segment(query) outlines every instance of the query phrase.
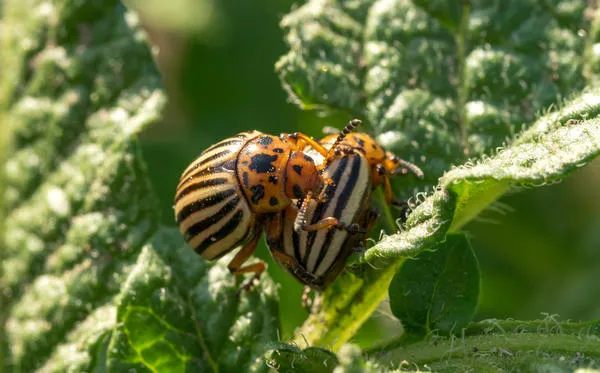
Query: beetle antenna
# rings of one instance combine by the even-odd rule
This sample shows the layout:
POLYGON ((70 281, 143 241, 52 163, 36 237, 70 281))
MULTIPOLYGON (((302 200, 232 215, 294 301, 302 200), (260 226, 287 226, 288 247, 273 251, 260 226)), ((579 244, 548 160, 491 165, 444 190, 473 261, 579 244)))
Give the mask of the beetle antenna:
POLYGON ((423 179, 424 175, 423 171, 417 166, 414 164, 401 159, 399 159, 399 167, 402 167, 406 169, 411 172, 418 177, 418 178, 423 179))
POLYGON ((330 158, 330 154, 343 140, 348 134, 356 129, 362 122, 361 120, 355 118, 355 119, 350 120, 340 132, 337 138, 328 151, 327 158, 326 156, 325 162, 325 166, 330 158))

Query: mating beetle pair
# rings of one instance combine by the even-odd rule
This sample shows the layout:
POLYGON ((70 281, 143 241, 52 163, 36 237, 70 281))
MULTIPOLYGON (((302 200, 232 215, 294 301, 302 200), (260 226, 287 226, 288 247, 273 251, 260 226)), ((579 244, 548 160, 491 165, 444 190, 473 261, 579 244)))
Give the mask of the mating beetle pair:
POLYGON ((301 282, 317 290, 323 290, 342 270, 347 256, 362 242, 374 219, 374 213, 370 206, 370 190, 383 183, 387 202, 394 203, 388 176, 400 172, 412 171, 421 176, 417 167, 386 151, 366 133, 349 134, 361 121, 353 120, 337 135, 330 135, 318 142, 301 133, 272 136, 257 131, 242 133, 217 143, 206 150, 183 172, 175 197, 175 215, 182 234, 190 246, 206 260, 215 260, 243 244, 228 266, 233 274, 255 273, 246 287, 266 269, 263 261, 243 266, 255 250, 261 234, 266 231, 268 247, 276 261, 301 282))

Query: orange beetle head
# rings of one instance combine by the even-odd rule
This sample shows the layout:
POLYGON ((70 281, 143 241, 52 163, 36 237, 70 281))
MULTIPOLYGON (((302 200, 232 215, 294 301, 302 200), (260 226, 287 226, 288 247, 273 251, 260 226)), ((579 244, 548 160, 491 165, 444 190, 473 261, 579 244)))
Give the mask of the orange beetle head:
POLYGON ((292 199, 300 199, 310 192, 314 195, 318 194, 322 186, 322 179, 311 157, 300 151, 292 152, 287 163, 285 173, 286 178, 285 191, 286 195, 292 199))

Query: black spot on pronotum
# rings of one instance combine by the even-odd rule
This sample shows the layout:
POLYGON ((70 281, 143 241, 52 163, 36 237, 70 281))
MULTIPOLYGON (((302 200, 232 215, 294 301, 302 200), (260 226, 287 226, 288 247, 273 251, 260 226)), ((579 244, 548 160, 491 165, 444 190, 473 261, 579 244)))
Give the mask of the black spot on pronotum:
POLYGON ((278 183, 278 176, 274 175, 270 175, 268 179, 269 182, 275 185, 279 184, 278 183))
POLYGON ((278 153, 280 154, 284 152, 285 151, 281 148, 275 148, 274 147, 273 152, 278 153))
POLYGON ((244 172, 242 176, 244 187, 247 188, 249 187, 248 173, 246 172, 244 172))
POLYGON ((276 206, 279 202, 277 198, 275 197, 271 197, 269 203, 272 206, 276 206))
POLYGON ((353 138, 357 143, 360 147, 364 147, 365 143, 362 139, 356 136, 353 136, 353 138))
POLYGON ((304 160, 311 162, 313 162, 313 159, 309 156, 305 154, 304 156, 304 160))
POLYGON ((258 173, 267 173, 276 171, 276 167, 272 165, 272 162, 276 161, 278 157, 277 155, 257 154, 251 157, 251 162, 249 166, 250 170, 254 171, 258 173))
POLYGON ((302 169, 303 167, 299 165, 293 165, 293 169, 297 174, 301 176, 302 172, 302 169))
POLYGON ((270 145, 273 141, 273 139, 269 136, 263 136, 258 139, 258 144, 263 145, 261 146, 266 146, 270 145))
POLYGON ((293 189, 294 197, 298 199, 302 198, 303 196, 302 190, 298 184, 294 184, 293 187, 293 189))
POLYGON ((250 188, 251 193, 252 193, 251 199, 252 203, 257 204, 260 200, 264 198, 264 188, 263 186, 259 184, 260 185, 255 185, 250 188))
POLYGON ((373 150, 377 150, 377 146, 373 143, 372 142, 371 146, 373 150))

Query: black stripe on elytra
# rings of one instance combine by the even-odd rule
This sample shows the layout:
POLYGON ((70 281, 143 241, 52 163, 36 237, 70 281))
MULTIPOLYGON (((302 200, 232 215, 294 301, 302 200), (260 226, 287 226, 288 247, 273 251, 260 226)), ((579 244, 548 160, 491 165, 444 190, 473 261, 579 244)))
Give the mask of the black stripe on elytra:
POLYGON ((208 179, 204 179, 198 182, 188 186, 183 189, 176 194, 175 202, 179 201, 182 198, 191 192, 200 189, 213 186, 224 184, 229 180, 223 176, 218 178, 208 179))
MULTIPOLYGON (((202 254, 207 248, 226 237, 230 234, 237 228, 243 217, 243 211, 239 210, 238 212, 234 214, 226 224, 218 231, 206 239, 193 249, 199 254, 202 254)), ((225 248, 223 249, 229 251, 231 248, 225 248)), ((218 253, 218 255, 222 253, 218 253)))
POLYGON ((232 211, 236 208, 240 201, 240 197, 236 196, 224 205, 221 209, 211 216, 204 219, 192 225, 188 229, 185 233, 185 237, 186 241, 190 241, 193 237, 207 229, 222 219, 226 215, 232 211))
POLYGON ((294 256, 299 263, 303 266, 305 267, 306 266, 301 256, 300 247, 300 240, 299 233, 295 231, 296 230, 292 228, 292 238, 293 250, 294 256))
MULTIPOLYGON (((336 165, 337 167, 331 179, 332 179, 334 184, 327 184, 325 187, 324 194, 325 202, 321 203, 318 203, 311 220, 311 225, 328 216, 323 216, 335 194, 336 187, 338 184, 347 166, 348 161, 348 157, 341 157, 336 165)), ((307 238, 307 250, 303 262, 307 262, 309 253, 312 249, 318 231, 311 231, 307 238)))
MULTIPOLYGON (((183 179, 187 177, 193 172, 202 166, 214 160, 232 153, 230 149, 226 149, 222 151, 215 154, 211 156, 200 160, 191 168, 186 172, 182 175, 181 179, 183 179)), ((198 176, 196 175, 198 174, 194 175, 192 176, 198 176)))
POLYGON ((218 143, 211 146, 202 152, 202 154, 205 154, 218 148, 225 147, 235 146, 241 148, 242 140, 240 139, 233 138, 232 140, 231 138, 222 141, 218 143))
POLYGON ((176 222, 180 223, 192 214, 203 209, 213 206, 223 201, 227 198, 236 193, 236 188, 225 190, 214 194, 207 197, 190 203, 183 207, 177 214, 176 222))
MULTIPOLYGON (((341 220, 342 211, 346 207, 348 199, 353 197, 353 193, 360 173, 361 160, 360 156, 355 156, 351 165, 351 171, 348 180, 343 189, 339 197, 336 201, 336 204, 333 216, 341 220)), ((327 250, 320 250, 315 266, 315 272, 317 271, 326 254, 326 251, 332 250, 331 246, 334 235, 339 231, 336 229, 330 229, 327 233, 326 237, 324 241, 323 247, 327 248, 327 250)), ((338 251, 338 256, 341 252, 341 248, 336 248, 338 251)), ((344 246, 347 239, 342 243, 342 247, 344 246)))
POLYGON ((352 196, 355 189, 356 184, 360 175, 361 166, 362 162, 360 157, 362 156, 356 155, 351 166, 352 167, 349 178, 344 187, 338 199, 338 202, 342 202, 337 204, 333 216, 337 218, 341 218, 342 209, 346 206, 347 202, 352 196))
POLYGON ((364 147, 365 145, 365 141, 360 138, 356 136, 353 136, 353 139, 357 142, 360 147, 364 147))

